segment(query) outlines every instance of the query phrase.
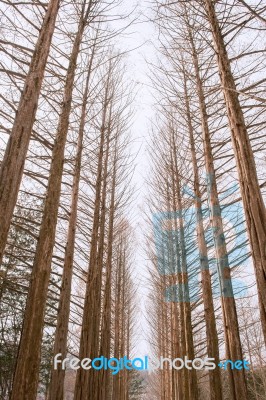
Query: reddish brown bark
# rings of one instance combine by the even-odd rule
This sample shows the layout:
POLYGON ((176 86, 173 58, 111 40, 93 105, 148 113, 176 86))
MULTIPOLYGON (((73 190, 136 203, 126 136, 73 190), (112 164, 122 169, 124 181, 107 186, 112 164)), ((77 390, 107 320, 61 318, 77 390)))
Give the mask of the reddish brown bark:
POLYGON ((247 130, 242 109, 240 103, 226 48, 221 30, 215 11, 214 3, 210 0, 204 0, 205 7, 212 31, 215 47, 222 88, 227 109, 227 113, 231 131, 231 135, 237 167, 241 192, 245 213, 247 229, 255 271, 259 295, 261 322, 265 341, 266 343, 266 211, 259 185, 254 157, 247 130))
POLYGON ((52 256, 55 239, 55 233, 57 221, 63 171, 64 153, 68 129, 77 59, 84 29, 90 12, 90 3, 87 8, 85 13, 85 2, 84 2, 82 15, 80 20, 79 27, 74 43, 69 63, 64 92, 64 99, 61 111, 53 152, 47 191, 43 215, 32 272, 32 277, 27 302, 17 362, 14 379, 11 399, 14 400, 20 399, 35 400, 38 384, 38 376, 40 361, 40 355, 42 334, 44 322, 44 314, 47 296, 51 267, 52 256))
MULTIPOLYGON (((106 132, 106 124, 109 101, 109 81, 110 77, 109 76, 105 88, 105 95, 103 104, 102 127, 101 125, 99 152, 97 163, 98 164, 97 171, 96 185, 95 204, 93 219, 92 235, 90 252, 88 276, 86 290, 82 325, 82 329, 80 345, 79 358, 92 357, 92 352, 98 349, 92 349, 93 335, 95 335, 92 328, 91 320, 92 316, 91 313, 95 311, 95 307, 96 301, 95 297, 94 284, 98 281, 99 275, 97 260, 97 256, 98 238, 100 226, 100 221, 102 181, 104 165, 103 161, 104 157, 104 148, 106 132)), ((77 373, 77 377, 76 381, 74 399, 79 400, 87 399, 89 391, 90 374, 86 371, 80 368, 77 373)))
MULTIPOLYGON (((54 346, 54 356, 60 353, 63 360, 67 355, 67 343, 68 329, 70 310, 70 305, 72 281, 75 243, 78 205, 79 188, 81 169, 81 165, 83 145, 83 140, 86 117, 88 97, 89 83, 95 47, 94 45, 89 64, 85 88, 83 97, 81 117, 78 137, 77 150, 75 161, 74 176, 73 180, 71 206, 70 216, 68 226, 67 243, 65 253, 63 272, 58 314, 54 346)), ((61 363, 57 369, 52 369, 51 379, 49 391, 49 400, 63 400, 64 396, 64 388, 65 370, 61 368, 61 363)))
MULTIPOLYGON (((106 228, 105 224, 106 220, 106 206, 107 184, 108 166, 110 147, 110 142, 111 108, 110 106, 109 115, 109 121, 107 131, 107 141, 105 153, 102 190, 101 199, 100 223, 99 230, 99 239, 97 253, 97 277, 94 283, 93 291, 94 295, 94 301, 90 308, 90 328, 93 333, 91 348, 92 349, 91 358, 95 358, 103 354, 99 354, 100 346, 100 341, 101 331, 100 327, 102 295, 103 273, 105 236, 106 228)), ((90 390, 87 394, 87 400, 94 400, 95 397, 98 398, 100 393, 100 389, 99 381, 100 375, 98 371, 90 371, 89 380, 89 386, 90 390)))
MULTIPOLYGON (((227 353, 227 358, 234 361, 243 359, 242 349, 237 316, 235 301, 232 287, 231 274, 225 238, 224 235, 223 224, 217 186, 211 142, 211 138, 209 129, 207 111, 204 92, 200 74, 198 61, 196 52, 194 47, 193 52, 193 56, 200 110, 205 158, 205 165, 207 176, 208 195, 210 208, 211 219, 211 223, 213 231, 219 279, 221 290, 221 300, 223 313, 226 349, 227 353)), ((247 388, 244 370, 237 371, 235 370, 228 370, 232 400, 233 399, 243 400, 247 399, 247 388)))
MULTIPOLYGON (((216 326, 212 290, 211 276, 209 266, 207 246, 205 236, 203 222, 203 217, 201 197, 198 166, 196 154, 194 135, 194 131, 191 120, 191 116, 189 100, 187 91, 186 78, 184 73, 186 110, 192 162, 194 177, 194 188, 195 204, 197 224, 197 238, 200 257, 201 280, 202 284, 202 291, 204 306, 204 314, 206 326, 207 352, 209 357, 215 358, 216 365, 219 363, 219 344, 216 326)), ((216 368, 209 372, 210 386, 210 395, 212 400, 222 400, 222 387, 220 369, 216 368)), ((191 44, 193 45, 193 37, 190 35, 191 44)))
POLYGON ((47 60, 54 31, 56 19, 58 12, 60 0, 50 0, 35 48, 20 100, 14 123, 7 146, 3 160, 1 164, 0 175, 0 265, 2 260, 10 225, 18 194, 31 135, 36 113, 47 60))
MULTIPOLYGON (((172 142, 172 160, 176 176, 175 177, 174 187, 175 189, 175 196, 177 199, 177 211, 179 214, 179 239, 181 254, 181 270, 183 278, 183 289, 184 287, 183 299, 181 299, 181 305, 184 318, 185 337, 186 349, 185 355, 191 360, 195 359, 194 346, 192 325, 191 314, 191 304, 189 299, 188 276, 187 265, 186 246, 184 228, 184 223, 182 213, 183 206, 182 205, 181 189, 180 184, 179 170, 177 160, 177 146, 173 133, 172 142)), ((198 391, 198 387, 196 371, 197 370, 193 369, 188 371, 183 372, 188 375, 189 391, 189 398, 192 400, 197 400, 199 395, 198 391)))
MULTIPOLYGON (((110 210, 109 222, 108 237, 108 245, 106 265, 106 276, 103 312, 102 329, 101 345, 100 350, 100 354, 109 359, 110 358, 111 342, 111 309, 112 304, 111 300, 112 282, 112 260, 113 250, 114 228, 115 204, 116 183, 117 175, 116 177, 117 149, 117 142, 115 146, 114 163, 114 168, 113 173, 111 193, 110 210)), ((100 394, 99 395, 100 398, 107 398, 110 390, 109 381, 110 383, 110 375, 109 371, 101 371, 99 379, 100 394)))

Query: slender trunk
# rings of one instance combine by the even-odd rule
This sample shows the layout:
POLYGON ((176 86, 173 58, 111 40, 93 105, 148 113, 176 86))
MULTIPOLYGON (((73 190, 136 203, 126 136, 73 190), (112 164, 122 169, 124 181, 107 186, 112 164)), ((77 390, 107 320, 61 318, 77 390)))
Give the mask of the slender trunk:
MULTIPOLYGON (((208 195, 215 247, 219 277, 221 289, 221 298, 224 321, 225 339, 227 354, 227 358, 233 361, 242 360, 242 350, 235 301, 232 287, 231 274, 223 228, 223 224, 217 186, 212 150, 205 97, 199 70, 199 66, 196 51, 193 51, 193 57, 197 86, 197 91, 199 100, 200 114, 202 127, 205 157, 205 165, 208 182, 208 195)), ((247 399, 247 388, 244 370, 232 370, 228 370, 232 399, 236 399, 243 400, 247 399)))
MULTIPOLYGON (((166 303, 163 308, 162 321, 162 347, 163 351, 162 354, 164 358, 167 358, 168 356, 167 335, 168 330, 167 317, 167 310, 168 308, 166 303)), ((165 366, 163 369, 163 398, 164 400, 168 400, 168 370, 165 366)))
MULTIPOLYGON (((129 302, 126 318, 127 318, 126 324, 127 340, 127 356, 130 357, 131 339, 131 316, 131 302, 129 302)), ((129 385, 130 379, 129 374, 130 372, 126 370, 125 373, 126 381, 125 396, 125 400, 129 400, 129 385)))
MULTIPOLYGON (((116 278, 115 291, 116 289, 115 298, 115 311, 114 334, 114 357, 119 359, 120 351, 120 324, 122 311, 121 307, 122 297, 122 285, 121 281, 122 269, 123 258, 122 251, 123 253, 122 236, 120 239, 119 247, 118 262, 116 274, 116 278)), ((119 382, 119 374, 113 376, 113 382, 112 399, 119 399, 119 391, 120 387, 119 382)))
POLYGON ((235 157, 237 166, 242 197, 245 213, 247 229, 250 243, 259 295, 259 300, 261 320, 265 343, 266 343, 266 214, 265 207, 259 185, 254 157, 247 130, 242 109, 239 100, 233 75, 231 70, 230 63, 218 20, 216 15, 213 1, 209 0, 204 0, 206 10, 211 27, 217 56, 217 62, 219 70, 221 83, 226 105, 235 157))
MULTIPOLYGON (((178 358, 182 354, 183 358, 186 354, 185 347, 185 332, 183 329, 183 336, 180 335, 178 322, 180 319, 180 325, 184 327, 184 313, 179 311, 182 306, 182 303, 174 301, 171 304, 171 324, 172 334, 171 341, 172 345, 171 352, 172 358, 178 358)), ((171 286, 179 285, 183 281, 184 277, 182 273, 180 260, 179 257, 179 246, 178 239, 175 234, 178 230, 178 223, 177 218, 174 218, 173 225, 169 234, 171 234, 169 239, 171 248, 170 261, 171 265, 170 267, 173 274, 170 278, 171 286)), ((183 391, 188 395, 189 389, 188 372, 183 370, 178 370, 172 369, 172 382, 173 400, 184 398, 183 391)), ((171 186, 172 188, 172 203, 170 197, 169 188, 168 186, 167 195, 168 209, 169 211, 178 209, 176 202, 176 197, 175 193, 176 191, 175 176, 173 172, 174 168, 172 164, 171 172, 172 178, 171 186)), ((173 160, 171 157, 171 163, 173 164, 173 160)))
MULTIPOLYGON (((95 334, 91 328, 91 309, 93 309, 95 300, 94 298, 95 293, 93 289, 98 276, 97 263, 97 258, 98 236, 100 225, 100 211, 102 183, 104 149, 106 126, 107 109, 109 101, 109 76, 108 78, 105 90, 105 94, 100 139, 96 184, 95 205, 94 211, 92 233, 90 253, 88 275, 85 298, 80 345, 79 358, 82 359, 86 357, 90 357, 93 349, 91 348, 93 335, 95 334)), ((90 389, 89 386, 89 382, 90 376, 88 372, 80 368, 77 373, 74 398, 76 400, 86 400, 90 389)))
POLYGON ((61 111, 53 152, 47 191, 42 221, 33 265, 32 276, 27 302, 17 362, 12 391, 11 400, 24 399, 31 400, 35 400, 37 391, 40 360, 42 333, 44 321, 44 314, 47 296, 51 267, 52 256, 55 239, 55 235, 61 188, 61 184, 63 171, 64 151, 68 130, 76 65, 83 33, 90 10, 90 4, 84 17, 85 1, 83 7, 83 11, 69 63, 65 85, 64 100, 61 111))
MULTIPOLYGON (((111 336, 111 303, 112 263, 113 248, 114 226, 115 202, 116 174, 116 169, 117 155, 115 150, 114 161, 114 169, 113 173, 111 194, 110 211, 109 223, 108 236, 108 245, 106 267, 106 278, 105 287, 104 302, 103 313, 102 328, 101 347, 100 354, 109 359, 110 358, 111 336)), ((109 392, 110 372, 102 370, 100 373, 100 394, 99 398, 103 398, 108 399, 109 392)))
MULTIPOLYGON (((170 283, 175 283, 175 275, 174 272, 176 267, 175 263, 174 244, 174 233, 173 224, 171 220, 168 227, 166 232, 167 240, 166 260, 167 270, 167 274, 174 274, 170 276, 166 275, 166 280, 170 283)), ((172 311, 175 304, 174 299, 167 299, 171 301, 166 303, 166 311, 167 315, 166 320, 166 357, 173 358, 173 343, 172 339, 173 335, 173 316, 172 311)), ((173 377, 174 369, 170 369, 166 368, 166 374, 168 383, 167 388, 167 393, 166 398, 175 400, 174 393, 174 382, 173 377)), ((172 198, 170 190, 171 185, 167 179, 166 201, 167 209, 170 216, 173 209, 172 202, 171 203, 172 198)), ((172 172, 171 177, 172 183, 174 180, 174 175, 172 172)), ((172 187, 174 188, 174 184, 172 187)))
MULTIPOLYGON (((192 324, 191 315, 191 305, 189 295, 189 293, 187 263, 186 245, 185 238, 184 225, 182 209, 181 192, 179 176, 179 171, 177 161, 177 151, 176 144, 173 131, 172 143, 173 151, 171 155, 174 165, 174 169, 176 173, 176 179, 175 186, 177 202, 177 211, 179 218, 179 236, 181 255, 181 269, 183 277, 183 296, 181 304, 182 304, 184 316, 184 322, 186 342, 186 354, 188 359, 192 360, 195 358, 193 336, 192 324)), ((190 400, 197 400, 199 395, 198 391, 198 387, 196 371, 197 370, 193 369, 188 371, 189 389, 189 396, 190 400)))
MULTIPOLYGON (((103 355, 99 354, 100 346, 100 338, 101 334, 100 329, 102 294, 102 285, 104 246, 106 227, 106 204, 107 184, 109 153, 110 139, 111 131, 110 133, 111 115, 111 108, 110 106, 109 124, 108 129, 106 151, 104 165, 101 205, 99 235, 99 239, 96 264, 97 266, 97 277, 94 286, 94 301, 90 308, 90 317, 91 315, 90 328, 93 331, 91 347, 92 351, 90 355, 92 359, 103 355)), ((100 375, 98 371, 90 371, 89 384, 89 391, 87 395, 87 400, 94 400, 95 398, 99 398, 99 393, 100 389, 99 382, 100 375)))
MULTIPOLYGON (((187 353, 186 328, 185 321, 184 296, 180 288, 187 284, 187 273, 183 269, 180 254, 180 237, 177 233, 173 234, 169 237, 169 232, 168 234, 167 241, 175 245, 172 251, 175 252, 176 258, 173 265, 169 265, 169 255, 164 261, 167 265, 168 273, 171 272, 175 273, 171 277, 171 282, 172 286, 177 288, 176 293, 173 293, 174 298, 176 296, 178 297, 171 300, 178 303, 178 312, 179 318, 178 323, 179 341, 180 356, 183 360, 187 353)), ((174 228, 175 232, 180 232, 179 228, 179 224, 177 220, 179 215, 179 210, 177 201, 176 186, 176 179, 175 175, 176 171, 176 164, 174 164, 172 153, 171 156, 171 169, 170 173, 171 177, 171 183, 167 182, 167 204, 168 210, 171 216, 172 205, 174 210, 178 215, 174 220, 174 228), (173 200, 170 205, 170 198, 169 185, 174 189, 172 194, 173 200)), ((180 386, 179 391, 184 398, 189 398, 189 371, 184 367, 180 372, 180 386)), ((172 143, 174 140, 172 137, 172 143)))
POLYGON ((50 0, 48 7, 35 48, 16 114, 14 122, 0 170, 0 264, 1 264, 7 239, 12 217, 16 203, 22 176, 33 125, 36 115, 41 88, 55 26, 56 19, 58 12, 60 0, 50 0))
MULTIPOLYGON (((126 250, 124 247, 123 255, 122 272, 121 278, 122 282, 121 311, 120 330, 119 328, 120 336, 120 350, 119 359, 121 359, 126 353, 125 354, 126 348, 126 337, 127 333, 126 326, 126 309, 127 307, 126 294, 126 250)), ((118 398, 122 400, 125 400, 126 383, 125 376, 125 370, 124 370, 119 374, 120 384, 120 395, 118 398)))
MULTIPOLYGON (((178 358, 180 354, 180 349, 179 340, 180 340, 178 332, 178 312, 177 303, 172 301, 171 306, 171 342, 172 346, 171 347, 171 351, 172 359, 178 358)), ((182 390, 181 379, 182 373, 179 371, 177 371, 173 368, 171 373, 172 377, 172 394, 173 392, 172 399, 175 400, 181 400, 182 398, 182 390)))
MULTIPOLYGON (((217 365, 219 362, 219 346, 214 308, 212 292, 212 287, 208 256, 207 245, 204 232, 203 219, 202 205, 200 189, 199 175, 194 138, 194 132, 191 120, 191 114, 186 82, 186 77, 184 77, 185 85, 185 97, 187 120, 189 135, 191 155, 194 177, 194 191, 197 226, 197 237, 200 260, 201 279, 204 308, 204 314, 206 326, 207 350, 208 356, 214 358, 217 365)), ((209 371, 210 389, 211 400, 222 400, 222 391, 221 374, 219 368, 215 368, 214 370, 209 371)), ((193 37, 190 35, 191 41, 193 45, 193 37)))
MULTIPOLYGON (((76 152, 74 174, 72 190, 71 208, 68 226, 67 245, 66 244, 63 272, 58 314, 54 346, 54 356, 60 353, 62 354, 61 359, 67 358, 67 340, 69 319, 73 268, 77 217, 79 190, 83 144, 83 140, 86 117, 88 97, 89 83, 95 47, 94 45, 89 64, 88 73, 83 97, 81 117, 78 136, 77 150, 76 152)), ((49 393, 49 400, 63 400, 64 394, 64 388, 65 370, 61 368, 61 363, 57 369, 52 369, 51 379, 49 393)))
MULTIPOLYGON (((158 354, 157 352, 158 357, 164 355, 163 340, 163 335, 164 323, 163 319, 164 309, 164 298, 162 294, 164 292, 161 290, 161 286, 159 286, 158 293, 159 296, 160 294, 160 301, 158 305, 157 304, 158 312, 158 341, 158 354)), ((164 370, 160 370, 158 371, 160 378, 160 384, 159 388, 160 392, 160 399, 164 400, 164 386, 165 388, 164 381, 164 370)))

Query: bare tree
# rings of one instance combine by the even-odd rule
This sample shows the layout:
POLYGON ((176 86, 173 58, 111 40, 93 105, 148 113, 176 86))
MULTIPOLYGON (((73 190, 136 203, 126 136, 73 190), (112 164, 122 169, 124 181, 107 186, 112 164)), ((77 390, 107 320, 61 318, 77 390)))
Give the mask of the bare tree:
POLYGON ((58 0, 50 0, 48 6, 34 51, 27 75, 14 122, 3 160, 1 164, 0 175, 0 217, 1 221, 0 230, 0 263, 1 263, 7 240, 8 233, 18 194, 29 144, 38 104, 41 88, 54 30, 60 1, 58 0))
POLYGON ((47 295, 51 266, 52 253, 55 239, 55 232, 59 205, 62 174, 63 170, 64 152, 68 129, 71 108, 73 87, 74 83, 77 60, 84 30, 89 20, 92 16, 93 8, 91 1, 87 4, 85 0, 82 5, 81 15, 78 28, 69 62, 66 79, 64 93, 64 100, 61 111, 53 153, 44 210, 35 257, 32 273, 32 279, 28 297, 18 357, 11 398, 14 399, 25 396, 34 399, 36 395, 38 382, 38 370, 40 359, 40 352, 44 313, 47 295))
MULTIPOLYGON (((93 62, 96 49, 96 38, 93 44, 92 53, 89 59, 87 75, 82 103, 82 109, 78 136, 73 183, 72 192, 72 197, 70 215, 68 226, 68 230, 67 243, 65 253, 64 266, 62 280, 62 285, 59 304, 59 311, 55 335, 54 351, 54 355, 58 354, 62 354, 62 359, 66 358, 67 352, 67 346, 68 328, 70 312, 70 305, 72 281, 74 258, 75 242, 77 219, 78 204, 79 186, 80 182, 83 141, 86 118, 90 79, 93 66, 93 62)), ((49 393, 49 399, 63 399, 64 389, 64 381, 65 369, 58 368, 57 370, 53 369, 52 372, 49 393)))
POLYGON ((217 62, 219 69, 222 88, 224 95, 231 132, 232 141, 238 170, 242 198, 245 210, 247 229, 251 246, 253 259, 259 293, 259 300, 261 315, 261 321, 266 342, 266 253, 266 212, 258 180, 254 157, 250 141, 245 122, 244 116, 239 99, 234 78, 232 73, 227 51, 219 23, 215 11, 214 3, 209 0, 205 0, 204 5, 211 28, 217 56, 217 62))

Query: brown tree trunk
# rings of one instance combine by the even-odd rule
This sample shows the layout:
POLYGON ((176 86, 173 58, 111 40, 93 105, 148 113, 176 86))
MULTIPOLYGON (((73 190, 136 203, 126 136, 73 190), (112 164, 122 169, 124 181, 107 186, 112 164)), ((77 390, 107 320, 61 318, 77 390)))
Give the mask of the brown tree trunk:
MULTIPOLYGON (((126 323, 127 341, 127 353, 128 358, 130 354, 131 342, 131 333, 132 335, 131 328, 131 322, 132 320, 131 315, 131 311, 132 307, 131 306, 131 302, 129 302, 127 309, 126 319, 126 323)), ((130 376, 129 378, 130 371, 125 371, 125 378, 126 376, 125 385, 125 400, 129 400, 129 386, 130 376)))
MULTIPOLYGON (((198 167, 197 162, 193 128, 191 120, 191 114, 185 74, 184 75, 185 99, 186 107, 187 121, 189 133, 190 146, 194 177, 194 191, 197 226, 197 237, 200 260, 202 291, 204 306, 204 314, 206 326, 207 350, 208 356, 214 358, 217 366, 219 362, 219 345, 217 332, 216 328, 214 306, 213 302, 211 276, 209 266, 207 246, 205 236, 203 222, 203 217, 198 167)), ((210 389, 211 400, 222 400, 222 391, 221 374, 219 368, 215 368, 214 370, 209 371, 210 389)), ((195 51, 193 40, 193 38, 190 31, 190 38, 193 49, 195 51)))
POLYGON ((35 48, 20 100, 18 108, 3 160, 1 164, 0 175, 0 264, 1 264, 13 213, 16 203, 23 172, 27 152, 29 145, 32 130, 37 110, 40 93, 49 52, 59 7, 60 0, 50 0, 48 7, 35 48))
MULTIPOLYGON (((121 287, 122 285, 121 302, 120 306, 121 308, 121 316, 119 332, 120 334, 120 344, 119 359, 123 357, 126 353, 127 327, 126 318, 127 320, 126 312, 127 308, 126 289, 127 280, 126 282, 126 267, 127 263, 126 256, 126 250, 124 247, 123 254, 121 277, 121 287)), ((125 400, 126 386, 126 380, 125 369, 119 374, 120 384, 120 395, 118 396, 121 400, 125 400)))
MULTIPOLYGON (((114 163, 114 168, 113 173, 111 193, 110 212, 109 220, 108 239, 108 244, 106 266, 106 277, 104 299, 103 315, 102 326, 102 332, 100 354, 109 359, 110 358, 111 342, 111 308, 112 270, 113 240, 114 238, 114 225, 115 203, 116 175, 116 167, 117 157, 116 150, 117 142, 115 146, 114 163)), ((100 376, 99 380, 100 384, 100 393, 99 398, 103 398, 107 399, 110 391, 109 381, 110 383, 110 371, 105 371, 100 371, 100 376)))
MULTIPOLYGON (((181 300, 182 311, 184 316, 184 320, 186 351, 185 355, 191 360, 195 359, 193 336, 191 316, 191 306, 189 296, 188 275, 187 266, 186 243, 185 241, 184 224, 182 212, 183 206, 182 207, 180 182, 179 171, 176 157, 177 151, 175 139, 173 133, 172 142, 172 146, 173 152, 171 156, 174 168, 176 174, 174 187, 175 189, 175 195, 177 199, 177 212, 179 216, 179 238, 181 258, 182 285, 183 289, 183 297, 181 300)), ((198 391, 198 387, 196 371, 195 369, 187 370, 184 367, 184 374, 188 373, 189 391, 189 398, 192 400, 197 400, 199 395, 198 391)))
MULTIPOLYGON (((235 301, 232 286, 231 277, 231 273, 225 239, 219 199, 212 151, 205 97, 200 76, 197 56, 194 50, 193 56, 196 78, 202 127, 205 158, 205 165, 207 176, 208 193, 212 226, 213 232, 219 277, 221 289, 221 298, 224 321, 225 339, 227 354, 227 358, 233 361, 242 360, 242 350, 235 301)), ((229 369, 228 371, 230 382, 231 393, 232 399, 236 399, 243 400, 247 399, 247 388, 244 370, 233 370, 229 369)))
POLYGON ((90 3, 85 14, 85 3, 84 1, 82 15, 80 20, 78 32, 75 39, 67 73, 64 94, 64 100, 61 111, 53 152, 47 191, 43 215, 32 273, 32 278, 29 290, 19 350, 12 391, 11 400, 24 399, 31 400, 35 400, 37 391, 42 335, 44 320, 44 314, 47 296, 51 267, 52 256, 54 243, 60 196, 64 157, 64 151, 67 135, 71 108, 73 87, 76 68, 76 64, 83 33, 90 10, 90 3))
MULTIPOLYGON (((186 341, 185 318, 183 303, 183 299, 179 298, 171 302, 170 322, 174 324, 171 327, 173 338, 171 337, 171 352, 172 358, 183 358, 187 355, 186 350, 186 341)), ((182 281, 182 283, 186 282, 187 277, 182 270, 179 254, 180 248, 179 239, 172 233, 178 231, 178 221, 175 217, 168 235, 168 239, 170 246, 170 261, 171 265, 170 268, 173 273, 176 269, 176 274, 173 274, 170 278, 171 286, 179 285, 182 281)), ((189 396, 189 375, 188 370, 183 368, 182 370, 172 370, 172 384, 173 396, 176 395, 173 399, 181 399, 189 396)), ((167 181, 167 208, 170 214, 172 210, 178 210, 178 207, 176 197, 176 164, 174 164, 173 157, 171 157, 171 181, 169 185, 167 181), (170 194, 170 185, 172 190, 170 194)))
MULTIPOLYGON (((92 359, 103 355, 99 354, 100 346, 100 337, 101 333, 100 329, 102 294, 102 286, 103 266, 104 246, 106 227, 106 203, 107 185, 108 165, 110 148, 110 139, 111 131, 110 133, 111 117, 111 108, 110 106, 109 115, 109 121, 107 131, 107 141, 105 153, 103 180, 101 198, 100 224, 99 229, 99 239, 96 264, 97 268, 97 277, 93 286, 94 297, 94 301, 90 306, 90 328, 93 334, 92 335, 91 351, 90 355, 92 359)), ((95 398, 99 398, 99 393, 100 389, 99 382, 100 373, 93 370, 89 372, 89 390, 87 394, 87 400, 94 400, 95 398)))
MULTIPOLYGON (((173 359, 178 358, 180 355, 180 336, 178 330, 178 310, 177 303, 172 301, 171 306, 171 354, 173 359)), ((182 393, 182 373, 181 371, 177 371, 173 368, 171 373, 172 377, 172 394, 173 392, 172 399, 175 400, 181 400, 183 396, 182 393)))
POLYGON ((254 157, 247 130, 242 109, 240 103, 236 89, 236 87, 223 37, 215 11, 214 3, 210 0, 204 0, 205 8, 210 23, 217 56, 217 62, 226 105, 235 157, 238 171, 240 186, 245 213, 247 229, 249 238, 257 283, 259 295, 259 299, 261 320, 265 343, 266 343, 266 213, 264 204, 259 185, 254 157))
MULTIPOLYGON (((97 281, 98 274, 99 272, 97 268, 97 257, 98 237, 100 225, 100 214, 101 196, 102 184, 103 166, 104 148, 106 129, 107 109, 109 102, 109 83, 110 75, 108 78, 105 88, 105 93, 100 140, 96 183, 95 206, 94 211, 92 233, 90 253, 88 274, 85 298, 80 345, 79 358, 81 359, 92 356, 92 350, 95 351, 92 347, 92 338, 95 333, 93 332, 91 324, 91 310, 94 310, 95 300, 95 295, 94 286, 97 281)), ((89 390, 90 375, 89 371, 79 369, 77 373, 74 398, 76 400, 83 400, 87 399, 89 390)))
MULTIPOLYGON (((116 277, 115 288, 115 310, 114 333, 114 357, 119 359, 121 342, 120 339, 120 332, 121 330, 120 323, 122 319, 122 309, 121 305, 122 301, 122 275, 123 253, 123 243, 122 236, 119 240, 118 260, 117 265, 116 277)), ((119 374, 113 376, 113 382, 112 399, 118 399, 121 397, 119 396, 120 390, 120 385, 119 374)))
MULTIPOLYGON (((83 144, 83 140, 86 117, 88 97, 89 84, 95 48, 95 45, 92 50, 92 53, 89 64, 85 88, 83 97, 81 117, 78 136, 77 150, 76 155, 72 191, 71 208, 68 226, 67 245, 66 244, 63 272, 57 323, 55 335, 54 350, 54 356, 60 353, 62 354, 61 359, 67 358, 67 342, 70 307, 72 280, 75 243, 78 204, 79 190, 83 144)), ((52 370, 49 392, 49 400, 63 400, 64 396, 64 388, 65 370, 61 368, 61 363, 57 368, 52 370)))

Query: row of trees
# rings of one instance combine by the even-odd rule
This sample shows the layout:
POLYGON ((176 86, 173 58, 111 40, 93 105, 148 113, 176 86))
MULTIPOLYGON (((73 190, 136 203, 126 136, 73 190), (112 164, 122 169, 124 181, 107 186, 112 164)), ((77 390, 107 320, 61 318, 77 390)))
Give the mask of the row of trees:
POLYGON ((151 234, 148 238, 148 254, 153 266, 151 270, 151 322, 156 334, 156 341, 153 345, 155 354, 171 358, 213 357, 217 365, 220 359, 239 360, 246 358, 250 362, 251 371, 214 368, 210 372, 191 370, 165 370, 155 374, 150 395, 162 399, 263 399, 265 394, 265 364, 263 360, 266 336, 265 300, 266 296, 266 263, 265 242, 266 214, 263 198, 265 159, 265 75, 265 50, 262 39, 265 32, 265 16, 266 6, 263 2, 227 1, 179 1, 175 2, 155 2, 155 21, 159 33, 161 58, 153 68, 152 81, 157 93, 157 121, 153 124, 150 148, 152 170, 150 182, 149 211, 153 216, 150 220, 151 234))
POLYGON ((47 4, 39 1, 25 2, 1 1, 1 20, 0 43, 2 56, 1 67, 1 113, 0 226, 0 318, 1 324, 0 347, 1 399, 35 399, 42 391, 49 400, 66 398, 64 387, 70 388, 75 399, 128 399, 135 378, 125 373, 113 376, 109 371, 93 372, 79 369, 75 378, 72 372, 53 368, 53 357, 60 352, 62 358, 74 356, 95 358, 100 356, 120 358, 131 353, 134 344, 133 331, 135 293, 132 270, 133 254, 133 237, 128 210, 132 194, 130 183, 132 172, 132 157, 129 152, 130 137, 128 131, 131 115, 132 89, 128 83, 127 73, 122 54, 114 48, 113 39, 118 37, 121 31, 112 28, 112 22, 122 19, 115 13, 118 2, 83 0, 79 2, 52 0, 47 4))
MULTIPOLYGON (((53 356, 60 353, 62 358, 76 356, 83 358, 130 356, 134 346, 135 294, 132 269, 134 237, 130 222, 132 161, 129 130, 133 89, 121 54, 114 44, 123 29, 112 28, 123 18, 115 14, 118 2, 106 0, 60 0, 19 2, 1 1, 0 48, 1 52, 0 139, 0 380, 2 398, 35 400, 42 391, 49 400, 67 398, 69 391, 73 399, 136 399, 143 396, 145 384, 139 374, 125 371, 113 376, 109 371, 78 370, 76 374, 61 368, 52 369, 53 356)), ((266 19, 266 3, 241 0, 214 1, 210 0, 162 1, 154 1, 155 21, 160 39, 159 60, 152 68, 151 79, 157 94, 156 118, 153 122, 150 149, 151 166, 149 208, 151 232, 146 236, 150 262, 151 301, 149 307, 154 355, 175 358, 213 357, 217 365, 223 359, 238 360, 249 359, 250 371, 214 368, 210 371, 164 369, 146 377, 148 399, 170 399, 262 399, 266 389, 265 367, 266 313, 266 215, 264 202, 265 134, 265 49, 263 43, 266 19)))

